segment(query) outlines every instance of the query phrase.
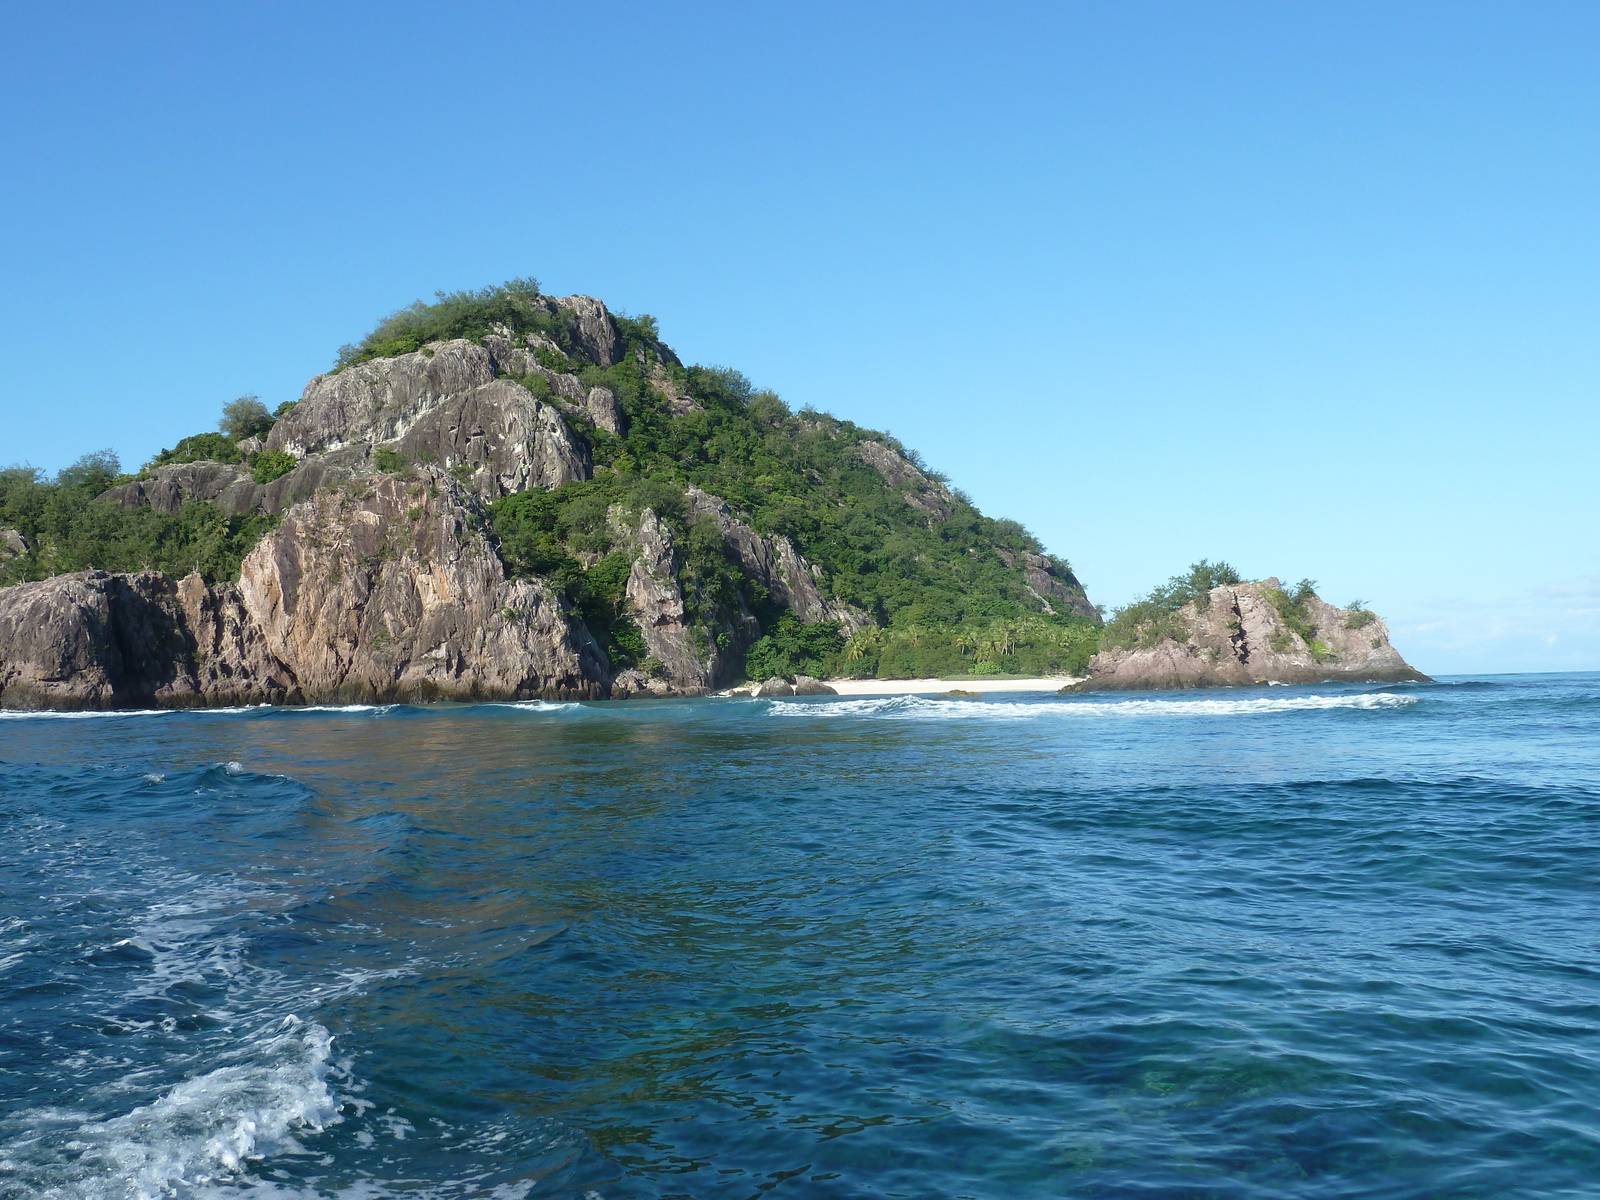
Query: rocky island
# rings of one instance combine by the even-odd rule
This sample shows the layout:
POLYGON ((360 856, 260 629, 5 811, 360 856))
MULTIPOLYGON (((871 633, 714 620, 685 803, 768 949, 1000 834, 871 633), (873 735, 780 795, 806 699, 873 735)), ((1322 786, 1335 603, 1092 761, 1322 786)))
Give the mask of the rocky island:
POLYGON ((1277 578, 1245 583, 1226 565, 1202 561, 1146 598, 1117 612, 1102 634, 1102 648, 1089 663, 1089 676, 1069 690, 1170 689, 1326 682, 1427 682, 1427 677, 1408 665, 1390 643, 1384 621, 1358 601, 1340 609, 1321 600, 1309 579, 1287 591, 1277 578))
POLYGON ((27 467, 0 472, 0 595, 0 708, 78 708, 696 695, 743 680, 835 674, 895 677, 990 671, 1080 672, 1098 644, 1100 618, 1071 569, 1014 522, 988 519, 894 439, 816 411, 795 412, 730 369, 683 365, 647 318, 623 318, 590 296, 551 297, 522 280, 400 309, 272 415, 252 397, 229 404, 221 432, 191 435, 130 476, 106 453, 88 456, 50 481, 27 467))

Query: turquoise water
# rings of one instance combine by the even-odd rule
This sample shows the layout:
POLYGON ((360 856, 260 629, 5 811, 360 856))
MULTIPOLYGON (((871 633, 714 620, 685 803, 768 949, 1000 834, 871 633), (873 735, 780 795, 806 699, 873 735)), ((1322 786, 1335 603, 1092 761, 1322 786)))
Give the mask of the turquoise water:
POLYGON ((1134 697, 652 702, 0 718, 0 1196, 697 1197, 1591 1197, 1600 1188, 1600 675, 1572 675, 1134 697))

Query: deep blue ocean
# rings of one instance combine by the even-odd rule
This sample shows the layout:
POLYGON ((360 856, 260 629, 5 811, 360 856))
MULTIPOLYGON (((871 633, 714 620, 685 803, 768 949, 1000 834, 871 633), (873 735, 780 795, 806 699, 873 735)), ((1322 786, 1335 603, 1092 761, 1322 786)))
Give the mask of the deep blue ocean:
POLYGON ((1278 688, 1188 694, 637 702, 0 717, 0 1197, 646 1197, 1319 1198, 1600 1197, 1600 675, 1456 678, 1427 686, 1278 688))

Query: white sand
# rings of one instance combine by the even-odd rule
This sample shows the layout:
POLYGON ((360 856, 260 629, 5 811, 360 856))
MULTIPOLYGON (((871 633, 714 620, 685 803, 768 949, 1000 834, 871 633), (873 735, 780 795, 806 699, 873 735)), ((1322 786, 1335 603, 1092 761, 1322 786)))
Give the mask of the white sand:
POLYGON ((1006 678, 979 680, 914 679, 906 680, 830 679, 825 681, 841 695, 880 695, 935 694, 959 689, 980 694, 994 692, 1054 692, 1066 685, 1077 681, 1078 677, 1063 676, 1043 678, 1006 678))

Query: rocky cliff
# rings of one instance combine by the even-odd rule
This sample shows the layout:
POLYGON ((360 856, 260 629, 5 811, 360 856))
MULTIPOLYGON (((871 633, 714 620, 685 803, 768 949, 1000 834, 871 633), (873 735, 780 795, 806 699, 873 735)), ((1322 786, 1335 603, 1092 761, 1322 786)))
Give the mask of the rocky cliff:
POLYGON ((0 707, 170 706, 700 694, 742 679, 746 655, 780 628, 825 631, 786 635, 807 654, 839 653, 854 633, 893 623, 901 606, 925 641, 931 612, 961 613, 966 593, 1046 619, 1098 620, 1075 577, 1014 525, 987 521, 883 437, 814 413, 791 418, 775 397, 754 396, 733 372, 684 367, 648 326, 617 320, 594 298, 532 296, 525 321, 494 322, 486 332, 390 346, 313 379, 266 433, 238 441, 235 461, 164 462, 108 489, 94 502, 129 516, 210 512, 271 526, 228 579, 155 570, 49 572, 50 531, 0 530, 0 553, 46 577, 0 589, 0 707), (553 497, 523 528, 501 508, 533 494, 553 497), (737 501, 695 479, 738 487, 737 501), (880 544, 901 557, 888 568, 877 560, 880 544))
POLYGON ((1151 619, 1129 631, 1123 645, 1108 645, 1091 659, 1088 677, 1072 690, 1179 689, 1276 683, 1427 681, 1391 646, 1384 621, 1366 608, 1340 609, 1313 594, 1290 596, 1276 578, 1215 587, 1166 616, 1151 619))

